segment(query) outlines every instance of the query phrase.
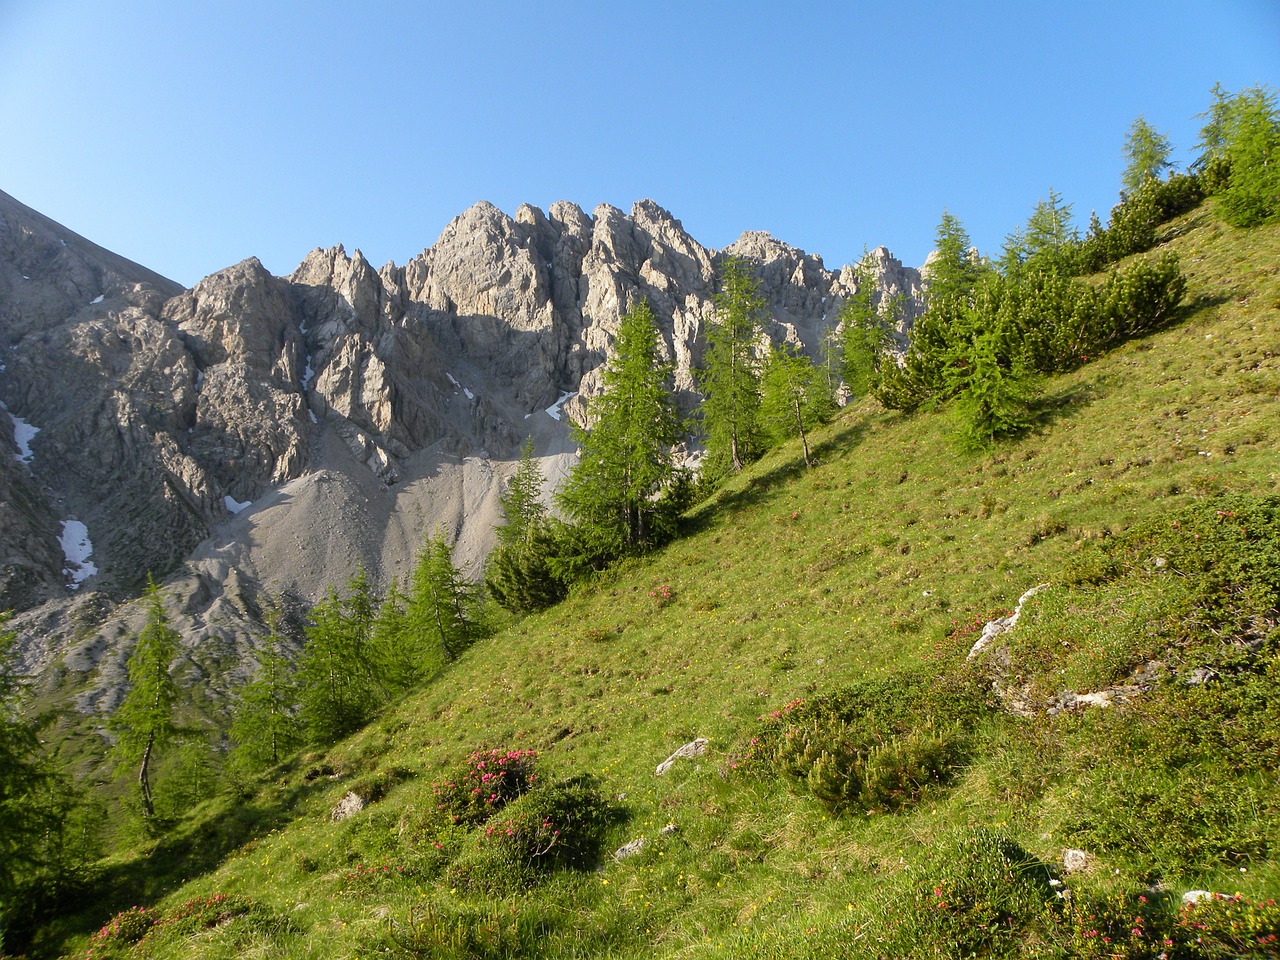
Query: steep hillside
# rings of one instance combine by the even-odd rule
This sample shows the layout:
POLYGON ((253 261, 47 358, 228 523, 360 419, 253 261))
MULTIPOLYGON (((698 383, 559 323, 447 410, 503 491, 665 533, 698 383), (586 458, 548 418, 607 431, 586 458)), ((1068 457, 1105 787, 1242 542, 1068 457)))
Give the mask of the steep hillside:
MULTIPOLYGON (((135 598, 149 573, 168 581, 184 641, 182 673, 217 702, 262 633, 260 612, 268 592, 307 605, 361 568, 380 586, 404 575, 426 535, 443 532, 470 573, 477 576, 497 519, 496 498, 526 436, 551 482, 575 461, 567 421, 599 387, 599 372, 622 313, 645 297, 655 311, 683 404, 694 403, 694 373, 714 306, 716 258, 735 254, 751 262, 771 314, 768 336, 816 348, 856 281, 852 270, 828 271, 819 259, 761 233, 748 233, 720 254, 698 244, 668 212, 646 200, 628 214, 604 204, 588 216, 574 204, 555 203, 546 214, 525 204, 511 217, 483 202, 449 223, 437 242, 403 265, 374 269, 358 251, 314 250, 287 279, 273 276, 253 257, 212 275, 187 291, 105 251, 3 195, 0 204, 0 390, 10 428, 0 432, 0 581, 0 608, 16 609, 26 669, 45 679, 51 699, 73 691, 75 708, 90 717, 108 710, 118 698, 128 641, 140 626, 135 598)), ((880 295, 920 297, 920 276, 881 249, 875 253, 880 295)))
MULTIPOLYGON (((804 471, 793 448, 775 452, 688 517, 688 535, 656 555, 618 566, 556 607, 476 646, 423 690, 348 742, 287 762, 234 798, 211 797, 173 834, 109 865, 86 908, 51 925, 45 945, 77 946, 115 911, 140 902, 172 918, 142 941, 148 956, 893 956, 970 942, 975 955, 1153 955, 1141 931, 1173 923, 1180 894, 1196 887, 1261 900, 1280 893, 1273 839, 1279 834, 1276 573, 1280 566, 1280 483, 1279 228, 1226 228, 1209 203, 1164 228, 1190 282, 1178 323, 1051 381, 1034 431, 985 455, 957 454, 946 411, 905 416, 860 403, 818 437, 818 467, 804 471), (472 827, 507 788, 475 766, 484 760, 506 773, 533 763, 540 785, 482 826, 472 827), (984 655, 965 660, 982 627, 1038 584, 1013 628, 984 655), (863 787, 831 776, 832 756, 859 743, 863 787), (664 757, 702 738, 702 752, 654 774, 664 757), (368 805, 340 822, 330 814, 349 793, 368 805), (609 854, 643 836, 632 856, 609 854)), ((1213 901, 1190 919, 1215 936, 1246 908, 1265 932, 1275 908, 1213 901)), ((93 946, 132 954, 107 932, 93 946)))

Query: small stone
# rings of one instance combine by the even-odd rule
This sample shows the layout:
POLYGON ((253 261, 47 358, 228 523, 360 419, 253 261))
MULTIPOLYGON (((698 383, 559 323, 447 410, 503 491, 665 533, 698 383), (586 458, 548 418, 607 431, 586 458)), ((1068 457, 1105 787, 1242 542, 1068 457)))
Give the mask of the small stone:
POLYGON ((1211 891, 1200 889, 1185 891, 1182 895, 1181 900, 1184 905, 1189 905, 1194 904, 1203 900, 1217 898, 1218 894, 1211 891))
POLYGON ((624 860, 641 852, 645 846, 646 842, 646 838, 641 836, 625 844, 616 850, 613 855, 616 861, 624 860))
POLYGON ((678 831, 678 826, 674 823, 669 823, 661 829, 660 833, 664 836, 668 836, 672 835, 678 831))
POLYGON ((678 759, 691 758, 703 755, 709 742, 706 738, 698 738, 681 747, 655 768, 655 775, 663 776, 678 759))
POLYGON ((348 791, 330 812, 330 821, 335 822, 340 822, 362 811, 365 806, 365 800, 353 791, 348 791))

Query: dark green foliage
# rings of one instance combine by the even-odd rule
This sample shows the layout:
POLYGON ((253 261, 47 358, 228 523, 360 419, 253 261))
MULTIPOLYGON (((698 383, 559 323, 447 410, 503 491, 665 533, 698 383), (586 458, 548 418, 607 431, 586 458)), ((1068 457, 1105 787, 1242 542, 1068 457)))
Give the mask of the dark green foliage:
POLYGON ((1277 111, 1275 94, 1259 89, 1240 96, 1230 119, 1225 156, 1230 171, 1225 189, 1221 191, 1224 218, 1233 225, 1247 227, 1280 219, 1280 115, 1277 111))
POLYGON ((560 542, 554 534, 554 528, 548 524, 535 530, 526 537, 495 547, 488 557, 485 578, 486 588, 497 603, 505 609, 517 613, 528 613, 552 606, 567 597, 570 580, 562 576, 562 568, 556 564, 560 542))
POLYGON ((539 785, 526 792, 472 832, 468 849, 445 871, 448 881, 460 888, 500 895, 532 887, 555 869, 589 870, 597 864, 604 832, 611 819, 609 804, 601 797, 597 781, 589 774, 539 785))
POLYGON ((119 769, 137 767, 137 777, 145 819, 154 819, 155 813, 151 784, 151 765, 157 752, 167 745, 178 733, 173 714, 179 690, 169 671, 178 653, 179 634, 170 624, 157 584, 149 577, 145 600, 147 620, 128 662, 130 689, 110 718, 108 726, 117 735, 114 751, 119 769))
POLYGON ((668 382, 672 368, 659 360, 659 338, 655 317, 644 300, 622 319, 610 360, 603 375, 603 393, 587 402, 588 429, 573 425, 574 436, 581 449, 580 459, 556 499, 588 536, 598 541, 605 551, 619 554, 652 547, 670 537, 665 514, 657 502, 673 480, 673 448, 680 438, 681 428, 668 382))
POLYGON ((502 750, 476 750, 456 769, 433 786, 438 811, 451 823, 468 827, 483 824, 503 808, 530 790, 537 780, 535 770, 536 752, 528 749, 502 750))
POLYGON ((996 441, 1017 435, 1032 424, 1032 406, 1040 394, 1037 380, 1019 356, 1006 368, 1002 366, 996 352, 996 342, 994 333, 985 333, 975 339, 965 367, 956 369, 953 374, 958 397, 955 406, 958 422, 956 438, 962 448, 973 450, 983 449, 996 441))
POLYGON ((766 315, 764 300, 758 294, 758 284, 743 261, 730 257, 721 266, 721 290, 716 299, 716 316, 707 331, 707 347, 697 381, 704 396, 701 413, 707 451, 702 471, 713 478, 739 471, 759 454, 759 429, 757 421, 760 402, 760 366, 755 352, 766 315))
POLYGON ((768 356, 761 379, 762 399, 759 418, 765 432, 776 444, 795 437, 800 438, 805 465, 809 466, 811 461, 808 436, 814 428, 829 420, 834 408, 834 402, 821 371, 805 356, 789 345, 772 349, 768 356))
POLYGON ((1159 180, 1165 171, 1173 167, 1169 159, 1172 149, 1170 141, 1139 116, 1132 124, 1125 140, 1124 149, 1127 164, 1122 176, 1123 189, 1127 192, 1137 191, 1150 180, 1159 180))
POLYGON ((927 295, 931 306, 936 301, 956 298, 963 299, 968 297, 986 269, 974 250, 967 232, 959 219, 945 210, 936 231, 935 254, 928 264, 928 276, 927 295))
POLYGON ((500 500, 504 523, 496 529, 498 545, 504 547, 517 543, 531 541, 545 527, 547 520, 547 510, 542 500, 543 476, 533 457, 533 442, 527 438, 521 449, 521 457, 515 473, 508 482, 500 500))
POLYGON ((479 587, 466 581, 452 560, 452 549, 444 537, 427 538, 411 575, 398 644, 387 657, 417 671, 417 679, 424 679, 434 673, 442 663, 454 660, 469 646, 490 632, 483 613, 483 595, 479 587))

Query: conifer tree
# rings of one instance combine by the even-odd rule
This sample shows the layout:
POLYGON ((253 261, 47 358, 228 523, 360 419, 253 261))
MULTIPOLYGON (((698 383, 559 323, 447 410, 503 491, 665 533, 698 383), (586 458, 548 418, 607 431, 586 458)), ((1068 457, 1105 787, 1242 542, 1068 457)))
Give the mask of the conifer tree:
POLYGON ((1125 140, 1124 153, 1127 163, 1121 179, 1125 193, 1135 193, 1147 180, 1159 180, 1165 171, 1174 167, 1169 158, 1172 151, 1170 141, 1152 127, 1141 114, 1132 124, 1125 140))
POLYGON ((26 681, 17 671, 16 634, 6 628, 9 614, 0 612, 0 951, 3 951, 3 929, 13 917, 11 911, 17 904, 17 893, 23 875, 38 864, 42 836, 51 825, 46 795, 52 779, 40 756, 34 727, 22 719, 19 709, 26 681))
POLYGON ((333 589, 312 608, 304 646, 298 660, 297 680, 300 688, 301 718, 309 738, 316 743, 331 743, 356 730, 370 719, 385 700, 385 693, 380 684, 370 634, 374 617, 375 605, 366 576, 360 570, 349 583, 346 596, 340 597, 333 589))
POLYGON ((980 262, 970 253, 972 245, 968 234, 960 220, 945 209, 936 231, 936 244, 934 254, 928 262, 927 298, 931 307, 935 302, 947 299, 965 299, 969 297, 983 272, 980 262))
POLYGON ((266 614, 268 633, 259 657, 259 669, 254 679, 240 690, 233 713, 230 736, 236 745, 232 755, 232 764, 252 770, 258 770, 275 765, 303 743, 303 732, 299 712, 299 692, 292 665, 284 656, 283 639, 280 632, 281 614, 277 608, 269 608, 266 614))
MULTIPOLYGON (((852 399, 860 398, 874 388, 882 355, 889 341, 889 330, 891 319, 882 314, 875 301, 877 279, 870 254, 864 251, 864 255, 855 269, 855 292, 843 301, 837 321, 841 336, 842 376, 852 399)), ((891 310, 897 305, 889 304, 891 310)))
POLYGON ((812 466, 808 436, 814 428, 830 419, 833 403, 820 369, 788 344, 772 349, 767 358, 762 376, 762 400, 760 418, 765 430, 777 443, 798 436, 801 442, 805 466, 812 466))
POLYGON ((1071 204, 1062 204, 1060 195, 1051 188, 1047 199, 1038 201, 1027 223, 1024 235, 1025 260, 1037 258, 1049 264, 1056 263, 1065 251, 1079 238, 1072 222, 1071 204))
POLYGON ((411 575, 403 622, 403 656, 406 662, 419 667, 421 676, 430 676, 445 662, 455 660, 480 634, 482 626, 472 615, 475 604, 474 591, 453 563, 451 548, 443 536, 427 538, 411 575))
POLYGON ((723 263, 721 289, 716 298, 716 315, 707 332, 707 347, 698 380, 704 398, 701 409, 707 452, 704 469, 710 476, 739 471, 758 454, 759 438, 757 419, 760 403, 760 367, 755 351, 766 315, 764 300, 758 295, 758 283, 750 274, 746 262, 730 257, 723 263))
POLYGON ((590 537, 611 553, 650 547, 666 533, 662 527, 663 505, 658 501, 673 479, 673 448, 680 438, 681 427, 667 382, 672 368, 659 360, 657 321, 644 299, 623 318, 603 378, 603 393, 587 402, 588 429, 574 425, 574 436, 581 449, 580 459, 556 499, 590 537))
POLYGON ((554 532, 561 524, 552 524, 541 496, 544 478, 533 456, 532 440, 525 440, 517 469, 500 499, 505 522, 496 529, 498 543, 487 559, 484 580, 487 591, 501 607, 516 613, 526 613, 553 605, 567 595, 567 584, 555 568, 556 556, 561 545, 554 532))
POLYGON ((151 766, 157 752, 169 743, 178 732, 173 716, 174 707, 178 694, 177 686, 170 673, 170 668, 178 653, 179 635, 168 619, 158 585, 149 575, 145 597, 147 620, 128 662, 130 688, 107 724, 117 737, 115 751, 119 767, 137 767, 137 778, 146 820, 154 819, 155 811, 151 781, 151 766))
POLYGON ((547 512, 541 496, 544 478, 533 456, 533 443, 531 438, 527 438, 521 448, 521 457, 515 473, 508 482, 499 501, 505 521, 495 532, 500 546, 530 541, 547 520, 547 512))

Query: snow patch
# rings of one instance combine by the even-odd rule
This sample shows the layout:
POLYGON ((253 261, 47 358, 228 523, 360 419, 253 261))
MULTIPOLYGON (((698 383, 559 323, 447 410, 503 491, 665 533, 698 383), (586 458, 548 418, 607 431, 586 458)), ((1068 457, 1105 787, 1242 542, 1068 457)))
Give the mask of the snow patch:
POLYGON ((313 410, 308 409, 308 415, 309 419, 312 424, 318 424, 318 419, 316 415, 313 410))
POLYGON ((91 559, 94 550, 85 523, 75 520, 62 521, 62 532, 59 538, 65 561, 63 572, 72 582, 68 585, 72 589, 78 589, 87 578, 98 573, 98 569, 91 559))
POLYGON ((307 354, 302 383, 302 389, 305 391, 309 389, 311 381, 314 377, 313 358, 311 354, 307 354))
POLYGON ((224 505, 228 512, 233 515, 237 515, 250 506, 252 501, 239 502, 232 497, 228 495, 224 497, 224 505))
POLYGON ((34 455, 30 445, 33 438, 40 432, 40 428, 36 427, 9 411, 6 405, 0 400, 0 409, 9 415, 14 425, 14 439, 19 451, 16 458, 19 462, 26 464, 31 463, 34 455))
POLYGON ((475 400, 475 394, 467 388, 463 387, 463 392, 467 399, 471 400, 475 400))
POLYGON ((558 399, 554 404, 547 408, 545 412, 554 419, 558 421, 562 419, 562 407, 564 403, 577 395, 576 392, 566 392, 562 393, 558 399))
POLYGON ((203 370, 197 370, 194 388, 196 392, 200 392, 205 379, 205 374, 203 370))
POLYGON ((103 302, 104 298, 104 294, 101 294, 89 302, 92 304, 97 304, 103 302))

